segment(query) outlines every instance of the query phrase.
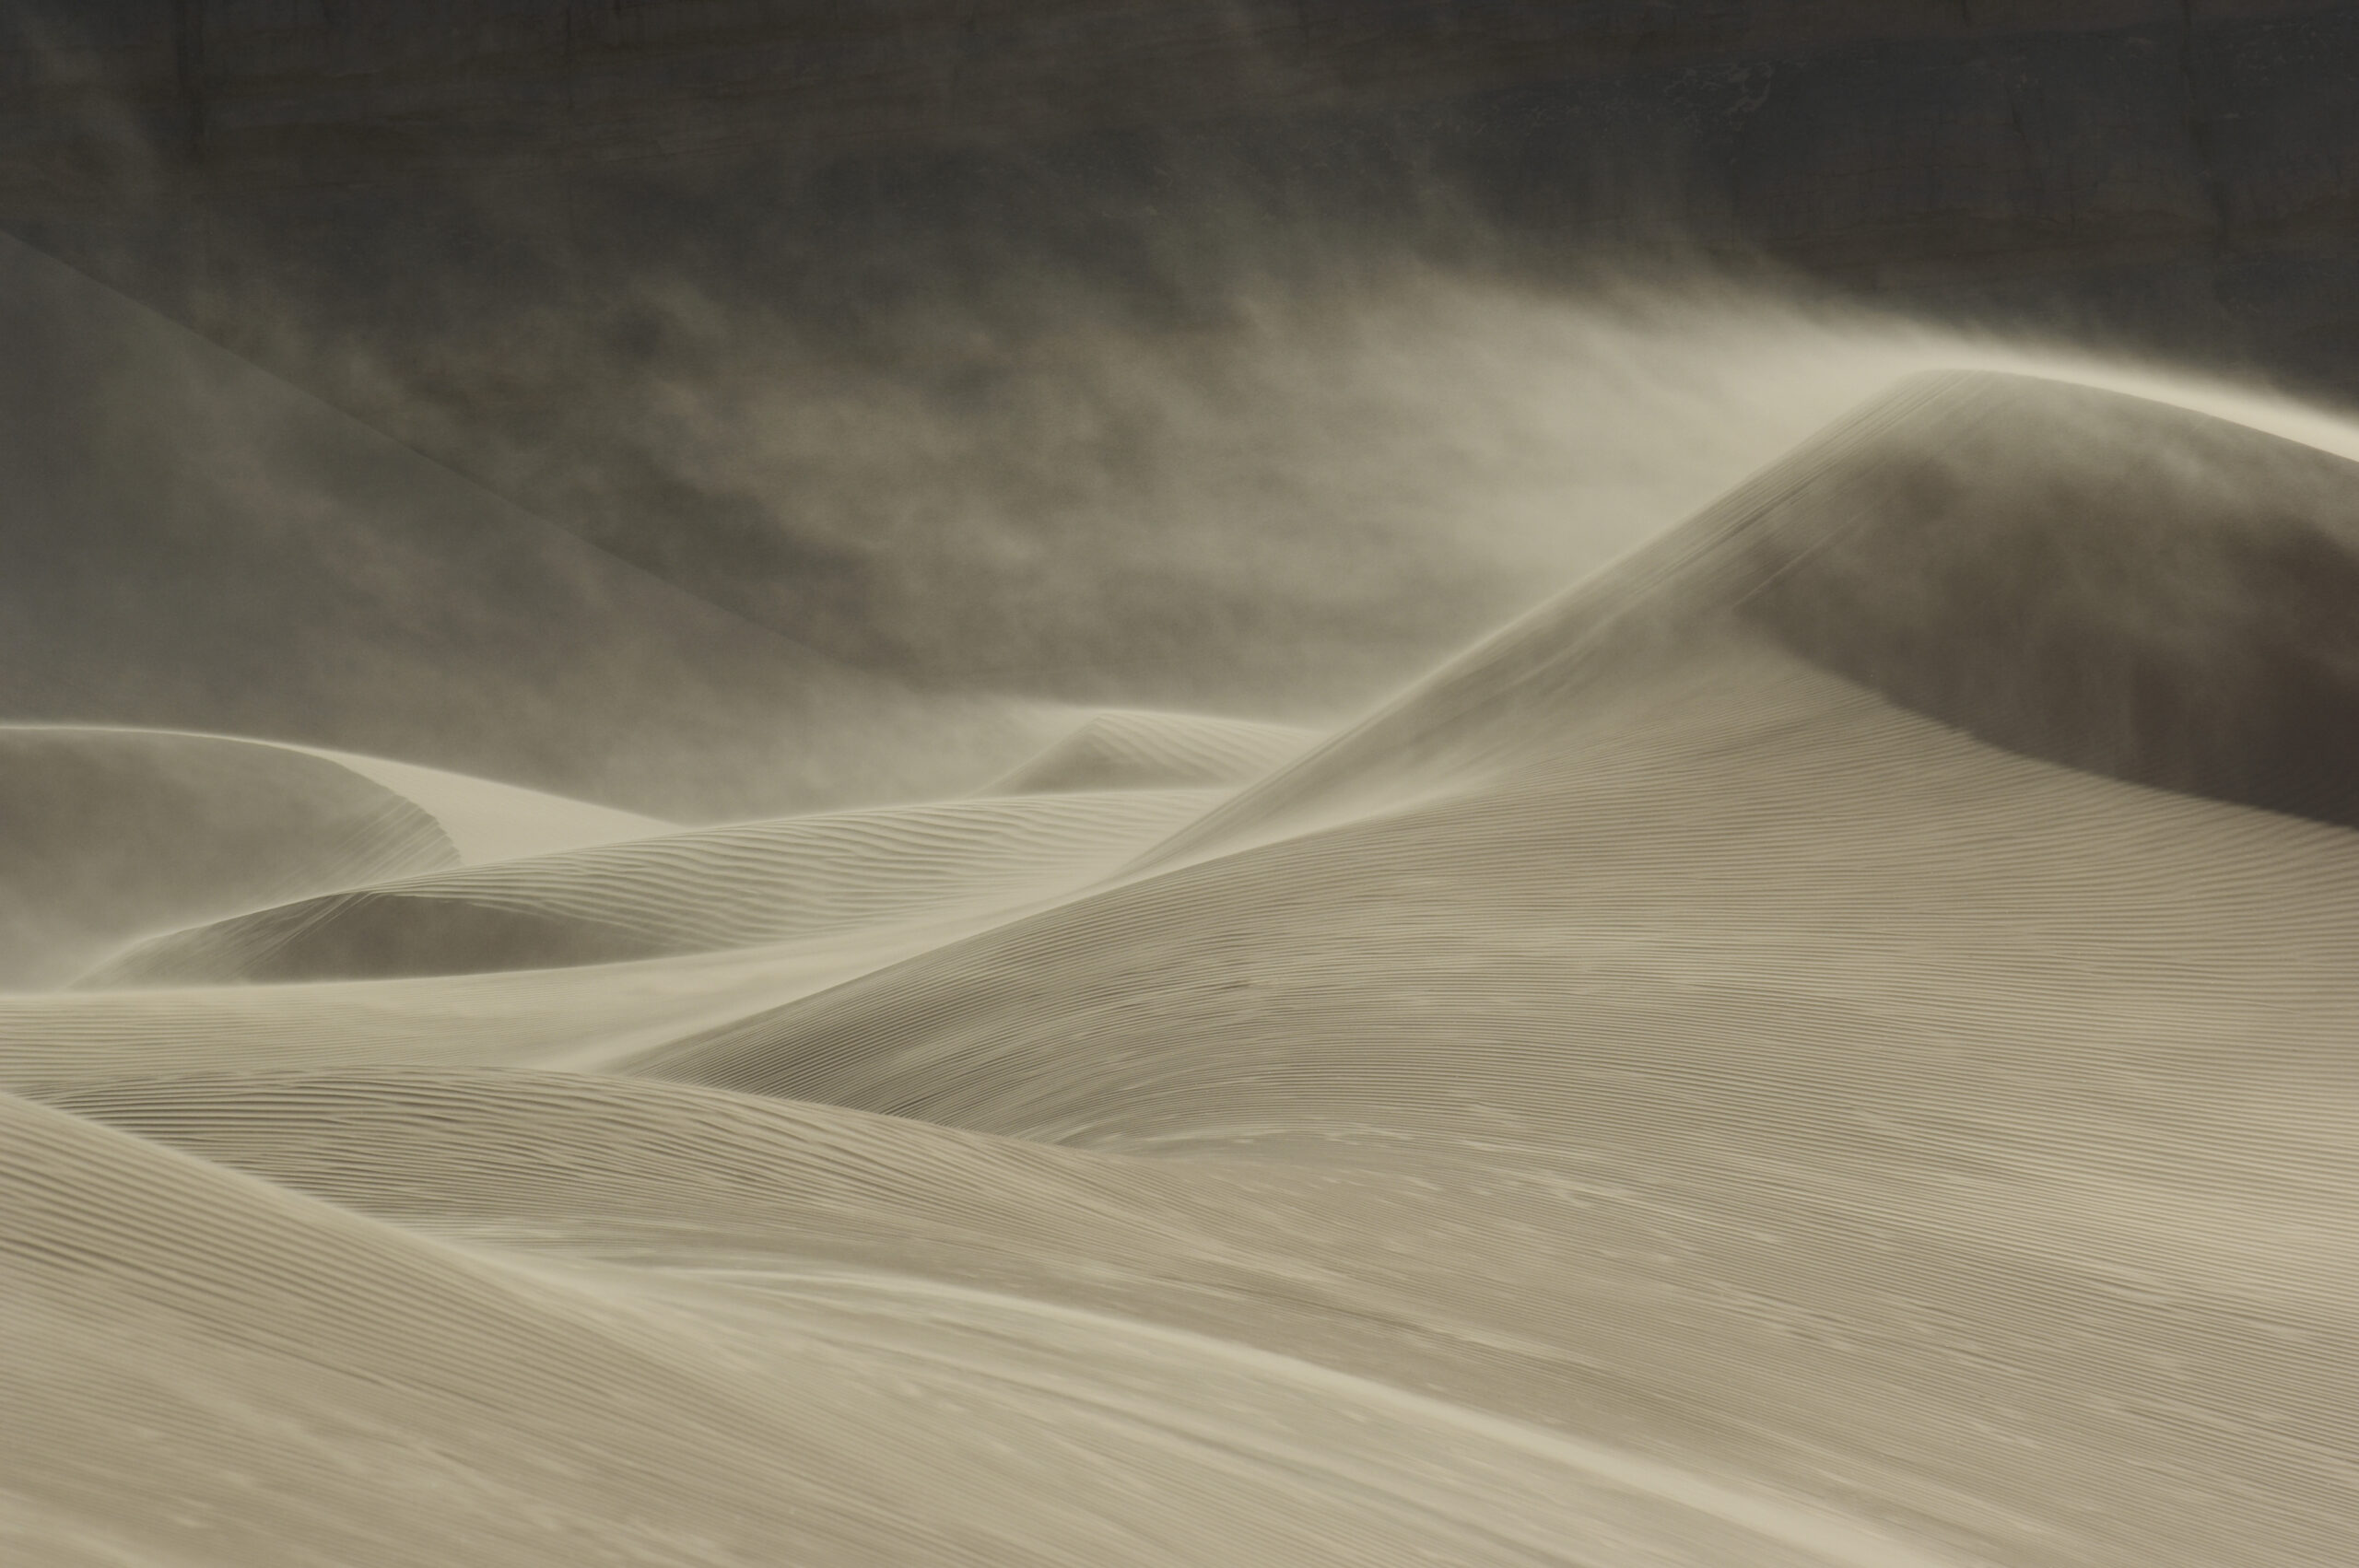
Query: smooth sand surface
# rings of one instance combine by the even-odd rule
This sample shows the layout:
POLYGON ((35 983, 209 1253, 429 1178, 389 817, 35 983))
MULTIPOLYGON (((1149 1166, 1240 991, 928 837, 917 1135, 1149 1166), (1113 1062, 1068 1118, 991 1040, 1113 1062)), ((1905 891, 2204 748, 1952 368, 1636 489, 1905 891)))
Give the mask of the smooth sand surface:
POLYGON ((657 836, 675 828, 678 825, 595 803, 414 764, 314 747, 301 747, 383 786, 425 810, 443 831, 462 864, 473 865, 657 836))
MULTIPOLYGON (((681 833, 371 883, 430 930, 460 904, 639 931, 661 954, 505 972, 60 992, 0 1000, 1 1549, 45 1563, 2040 1565, 2341 1565, 2359 1555, 2359 839, 2316 785, 2238 762, 2341 711, 2336 640, 2278 636, 2273 568, 2212 576, 2207 595, 2130 568, 2064 439, 1991 481, 2014 500, 1972 505, 1972 472, 1923 460, 1944 427, 1965 449, 2085 415, 2105 443, 2189 428, 2176 411, 1997 377, 1915 382, 1708 512, 1264 777, 1223 790, 1021 794, 681 833), (1827 619, 1880 583, 1940 608, 1965 581, 2025 584, 2010 642, 1923 614, 1827 619), (2278 695, 2266 723, 2190 674, 2207 669, 2278 695), (2136 712, 2078 755, 2070 703, 2103 720, 2127 685, 2136 712), (1922 680, 1945 635, 1988 678, 1922 680), (1924 510, 1960 521, 1909 555, 1924 510)), ((2207 423, 2177 474, 2187 550, 2247 560, 2227 527, 2332 566, 2359 548, 2314 457, 2207 423), (2235 472, 2278 499, 2240 521, 2202 476, 2235 472)))

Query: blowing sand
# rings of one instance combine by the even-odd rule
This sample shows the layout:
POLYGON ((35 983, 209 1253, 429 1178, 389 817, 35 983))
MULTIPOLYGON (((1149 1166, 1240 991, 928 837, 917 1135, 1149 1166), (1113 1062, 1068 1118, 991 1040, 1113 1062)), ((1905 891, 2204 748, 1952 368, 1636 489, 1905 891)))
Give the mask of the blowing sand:
POLYGON ((519 801, 330 763, 294 770, 269 872, 201 895, 194 848, 76 930, 85 986, 0 997, 1 1553, 35 1563, 534 1563, 2329 1565, 2359 1558, 2358 778, 2300 740, 2359 727, 2359 660, 2299 592, 2359 561, 2359 466, 2237 426, 2091 390, 1978 374, 1911 382, 1682 527, 1328 738, 1184 716, 1109 715, 971 798, 681 831, 553 804, 517 856, 461 855, 519 801), (2116 459, 2142 441, 2170 456, 2125 480, 2116 459), (334 839, 350 816, 409 828, 334 839))

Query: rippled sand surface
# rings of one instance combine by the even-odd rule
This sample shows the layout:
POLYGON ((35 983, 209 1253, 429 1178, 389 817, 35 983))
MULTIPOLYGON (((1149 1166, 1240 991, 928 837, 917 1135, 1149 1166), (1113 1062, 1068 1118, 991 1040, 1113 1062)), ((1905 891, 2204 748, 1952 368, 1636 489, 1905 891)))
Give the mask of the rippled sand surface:
POLYGON ((154 731, 0 731, 0 790, 50 813, 0 907, 32 930, 65 864, 92 864, 51 988, 0 998, 0 1559, 41 1564, 832 1564, 2335 1565, 2359 1558, 2359 626, 2330 614, 2359 568, 2359 466, 2219 420, 2082 387, 1964 374, 1911 381, 1672 532, 1328 737, 1180 714, 1108 713, 968 799, 687 829, 403 765, 154 731), (127 856, 90 779, 151 828, 127 856))

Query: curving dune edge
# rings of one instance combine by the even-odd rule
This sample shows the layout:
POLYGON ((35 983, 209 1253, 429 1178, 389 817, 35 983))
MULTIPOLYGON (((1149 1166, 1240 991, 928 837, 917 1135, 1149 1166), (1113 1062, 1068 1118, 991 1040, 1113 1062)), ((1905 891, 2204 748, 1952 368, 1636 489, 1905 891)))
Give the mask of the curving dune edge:
POLYGON ((1909 381, 1692 520, 1329 736, 1206 716, 1107 712, 965 798, 687 827, 400 764, 167 731, 0 729, 0 795, 49 813, 0 871, 0 914, 30 934, 0 1017, 0 1557, 35 1564, 965 1564, 2330 1565, 2359 1559, 2359 464, 2219 419, 2083 386, 1963 372, 1909 381))

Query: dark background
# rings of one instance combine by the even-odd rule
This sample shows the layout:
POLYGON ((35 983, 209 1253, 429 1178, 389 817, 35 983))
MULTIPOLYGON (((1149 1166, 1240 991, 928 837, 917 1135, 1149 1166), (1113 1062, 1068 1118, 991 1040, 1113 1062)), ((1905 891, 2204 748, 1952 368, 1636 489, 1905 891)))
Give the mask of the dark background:
MULTIPOLYGON (((1163 403, 1118 390, 1212 345, 1267 332, 1267 302, 1356 299, 1412 274, 1579 298, 1602 278, 1673 277, 2145 354, 2348 403, 2359 392, 2359 6, 2284 0, 6 0, 0 6, 0 228, 584 539, 827 660, 936 687, 1179 702, 1288 716, 1253 695, 1302 673, 1301 647, 1403 634, 1415 660, 1495 620, 1508 592, 1406 526, 1324 596, 1237 584, 1284 570, 1185 570, 1155 509, 1105 521, 1190 453, 1163 403), (747 427, 710 416, 792 385, 799 446, 750 480, 722 449, 747 427), (832 451, 916 430, 936 445, 919 499, 828 466, 832 451), (1065 520, 930 557, 928 540, 976 528, 945 497, 969 483, 999 513, 1065 520), (1170 546, 1093 550, 1125 526, 1170 546)), ((1326 695, 1358 696, 1373 666, 1343 660, 1326 695)), ((1217 404, 1221 371, 1190 395, 1217 404)))
POLYGON ((1663 247, 1794 269, 1833 286, 1974 311, 2020 312, 2260 364, 2349 390, 2359 383, 2359 317, 2351 305, 2359 129, 2359 7, 2308 0, 1172 0, 1159 5, 1063 0, 10 0, 0 26, 0 223, 229 340, 249 332, 257 291, 291 288, 364 329, 389 332, 465 307, 495 313, 529 287, 595 299, 619 269, 663 263, 760 282, 806 309, 890 306, 897 286, 985 285, 991 264, 1075 267, 1166 286, 1216 239, 1174 240, 1211 201, 1453 248, 1477 228, 1492 260, 1545 270, 1586 251, 1663 247))

